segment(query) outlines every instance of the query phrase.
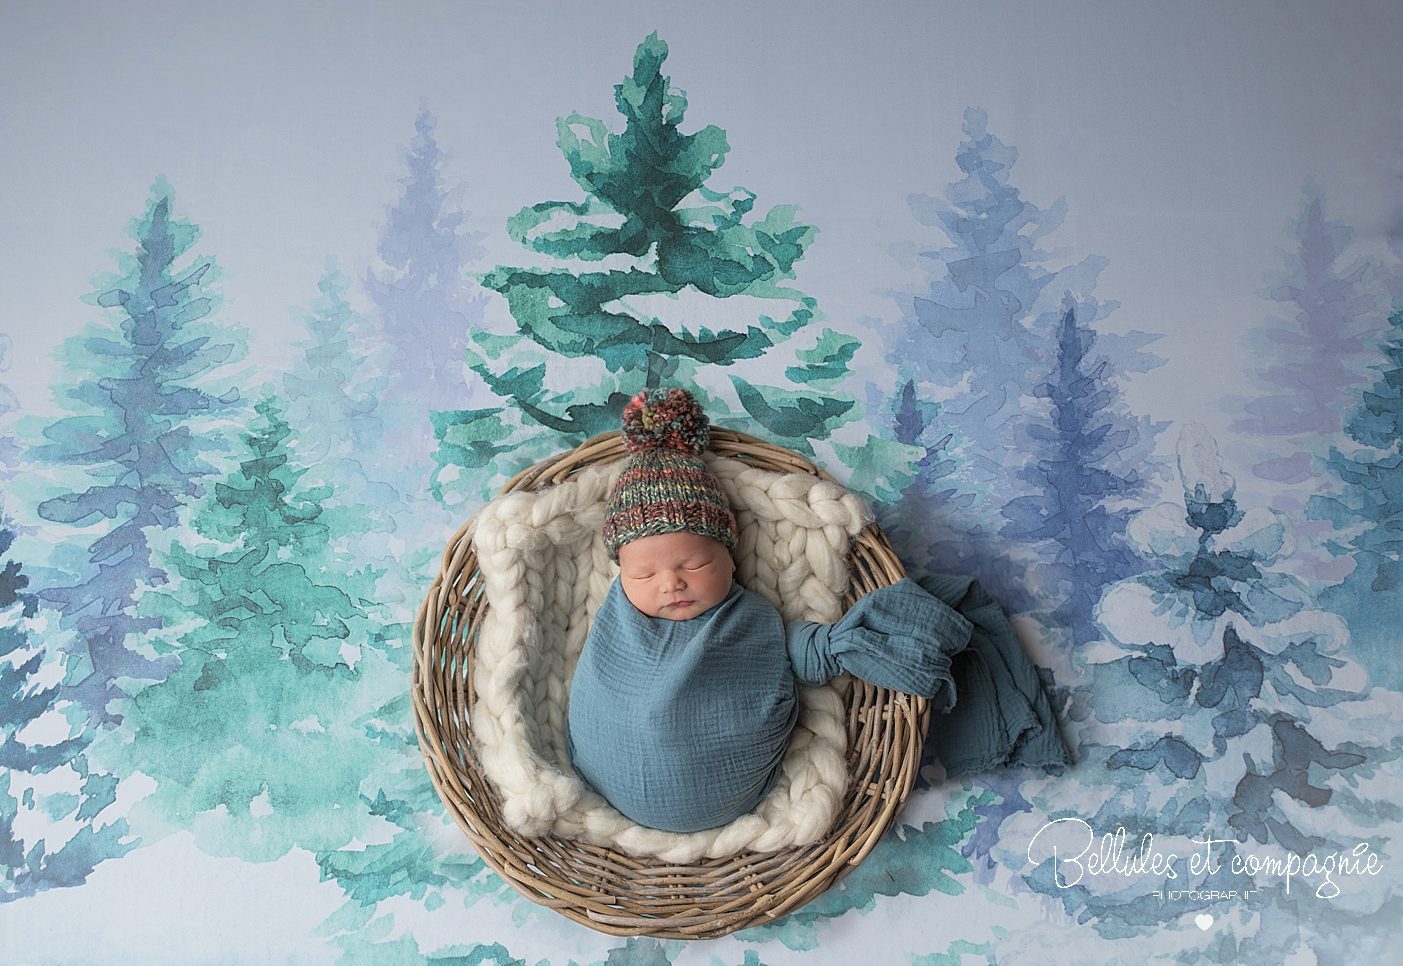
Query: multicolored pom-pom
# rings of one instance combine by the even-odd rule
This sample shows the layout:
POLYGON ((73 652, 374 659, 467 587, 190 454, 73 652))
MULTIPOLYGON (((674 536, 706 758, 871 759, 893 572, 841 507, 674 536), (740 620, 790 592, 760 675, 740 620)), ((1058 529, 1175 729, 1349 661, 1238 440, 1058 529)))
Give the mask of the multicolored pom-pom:
POLYGON ((681 388, 642 390, 630 400, 623 413, 622 433, 626 449, 631 453, 649 450, 672 450, 700 455, 705 449, 709 441, 709 420, 691 393, 681 388))

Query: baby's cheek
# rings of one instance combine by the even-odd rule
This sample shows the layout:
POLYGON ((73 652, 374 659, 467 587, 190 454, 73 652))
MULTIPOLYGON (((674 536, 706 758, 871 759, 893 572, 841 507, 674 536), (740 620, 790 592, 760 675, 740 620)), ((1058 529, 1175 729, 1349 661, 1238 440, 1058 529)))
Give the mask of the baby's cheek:
POLYGON ((625 581, 623 588, 626 598, 635 608, 646 612, 645 597, 641 589, 632 587, 625 581))

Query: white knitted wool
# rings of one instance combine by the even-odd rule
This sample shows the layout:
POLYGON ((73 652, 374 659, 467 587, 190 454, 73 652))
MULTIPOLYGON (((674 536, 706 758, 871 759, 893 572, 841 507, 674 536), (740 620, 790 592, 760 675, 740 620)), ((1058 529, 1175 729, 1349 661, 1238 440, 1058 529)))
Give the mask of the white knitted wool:
MULTIPOLYGON (((801 711, 775 786, 756 811, 720 828, 684 834, 646 828, 627 819, 581 782, 568 763, 565 716, 570 679, 593 617, 617 573, 600 536, 607 496, 625 463, 621 461, 589 467, 567 481, 542 491, 509 493, 492 500, 478 513, 471 532, 488 607, 479 633, 473 681, 478 697, 470 718, 483 771, 502 795, 504 821, 522 835, 556 835, 679 864, 749 850, 765 852, 817 841, 833 822, 846 786, 846 731, 841 696, 846 680, 799 690, 801 711)), ((737 580, 775 605, 786 621, 800 619, 831 623, 841 617, 852 541, 873 518, 864 501, 837 485, 808 475, 770 472, 707 453, 704 458, 719 478, 738 520, 737 580)))

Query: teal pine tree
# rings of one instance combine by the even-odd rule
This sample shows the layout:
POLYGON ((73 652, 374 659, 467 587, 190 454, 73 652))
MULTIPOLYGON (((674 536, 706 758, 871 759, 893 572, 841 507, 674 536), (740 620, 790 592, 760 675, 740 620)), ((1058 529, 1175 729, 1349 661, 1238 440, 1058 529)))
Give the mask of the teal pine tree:
POLYGON ((384 362, 372 358, 369 322, 347 302, 348 278, 329 263, 318 284, 319 295, 304 316, 308 337, 293 371, 284 377, 284 390, 288 403, 287 418, 302 430, 299 444, 301 457, 315 462, 365 452, 376 445, 384 435, 384 425, 378 410, 378 400, 389 377, 375 372, 384 362))
POLYGON ((159 625, 132 614, 141 588, 163 585, 168 575, 152 558, 155 545, 182 525, 186 505, 199 498, 215 468, 205 457, 225 446, 219 420, 239 399, 226 367, 244 353, 244 336, 238 328, 211 319, 219 303, 211 285, 217 274, 212 260, 186 261, 199 232, 195 225, 172 216, 170 187, 158 180, 145 213, 132 226, 137 252, 120 255, 117 272, 99 279, 96 292, 86 300, 109 311, 107 317, 62 343, 54 395, 66 413, 43 428, 44 443, 30 450, 30 459, 50 465, 58 486, 50 485, 36 505, 39 516, 54 524, 83 530, 83 558, 59 563, 74 573, 71 582, 45 586, 39 593, 77 631, 84 656, 70 664, 67 696, 87 707, 95 719, 110 720, 109 702, 131 693, 126 681, 158 681, 170 665, 147 657, 143 637, 159 625))
POLYGON ((131 742, 119 750, 123 772, 140 771, 158 782, 155 792, 139 805, 132 822, 146 835, 191 828, 205 851, 259 861, 276 859, 295 846, 318 852, 341 847, 382 821, 366 811, 361 785, 380 768, 385 751, 365 733, 365 720, 403 684, 371 620, 375 574, 345 558, 321 516, 331 487, 305 487, 288 445, 291 431, 274 399, 265 398, 256 406, 257 420, 244 436, 245 456, 194 515, 193 530, 208 542, 192 549, 172 547, 167 565, 175 579, 169 591, 144 595, 141 610, 168 628, 154 642, 179 657, 179 668, 165 680, 141 691, 130 701, 131 742))
POLYGON ((1321 602, 1346 617, 1352 632, 1352 647, 1374 682, 1403 692, 1403 669, 1397 659, 1397 615, 1403 602, 1403 459, 1403 312, 1403 308, 1389 315, 1390 328, 1380 348, 1384 357, 1373 385, 1363 390, 1344 427, 1350 439, 1358 445, 1348 454, 1332 446, 1325 466, 1344 484, 1339 495, 1316 495, 1307 506, 1311 517, 1331 522, 1336 537, 1326 545, 1336 553, 1351 555, 1355 568, 1342 582, 1326 591, 1321 602))
POLYGON ((632 74, 615 87, 615 103, 625 122, 622 133, 611 132, 602 120, 573 114, 557 120, 557 143, 586 198, 579 202, 547 201, 524 208, 508 221, 509 236, 532 251, 581 268, 499 267, 482 277, 485 287, 504 296, 518 330, 509 336, 476 331, 468 348, 468 363, 508 407, 438 414, 440 484, 460 470, 489 467, 505 452, 518 462, 617 427, 624 401, 639 389, 670 383, 690 386, 720 425, 730 422, 806 452, 855 415, 853 399, 830 392, 845 375, 858 341, 828 329, 808 331, 818 317, 816 300, 789 285, 816 229, 797 220, 794 206, 780 205, 753 219, 756 195, 742 187, 720 192, 706 185, 730 151, 724 130, 711 125, 689 134, 681 130, 688 99, 660 73, 668 46, 653 34, 636 49, 632 74), (769 385, 780 349, 790 389, 769 385))
MULTIPOLYGON (((412 616, 414 605, 434 573, 444 538, 457 524, 442 519, 443 508, 423 497, 407 499, 386 480, 403 479, 403 461, 383 460, 387 420, 394 425, 391 437, 412 431, 381 401, 396 396, 389 372, 405 397, 429 403, 411 388, 424 374, 397 368, 407 360, 385 361, 386 351, 366 349, 383 343, 348 301, 346 276, 329 267, 320 281, 320 294, 303 317, 309 336, 292 371, 284 379, 289 421, 299 427, 298 456, 316 461, 304 481, 316 476, 334 486, 318 517, 353 559, 384 567, 374 594, 389 610, 412 616), (418 550, 394 552, 390 534, 418 550)), ((442 846, 461 835, 445 817, 426 772, 414 730, 408 693, 401 687, 392 699, 350 724, 358 740, 373 742, 380 751, 379 765, 361 789, 364 812, 381 825, 380 841, 321 851, 316 857, 324 879, 334 880, 346 894, 346 908, 328 923, 327 935, 349 956, 365 942, 364 916, 394 914, 378 909, 382 901, 408 898, 431 909, 450 901, 444 894, 477 896, 500 893, 506 888, 477 857, 442 846)), ((401 312, 412 292, 433 299, 431 288, 386 286, 375 291, 384 318, 406 319, 413 313, 401 312)), ((408 648, 386 654, 394 664, 393 680, 408 680, 408 648)), ((407 641, 411 633, 408 623, 381 623, 381 634, 407 641)), ((457 239, 450 232, 441 236, 448 245, 425 249, 447 259, 457 239)), ((403 457, 403 438, 389 443, 403 457)))
MULTIPOLYGON (((342 950, 344 962, 384 962, 366 947, 367 938, 389 934, 401 916, 421 908, 430 912, 449 904, 468 905, 484 900, 509 906, 524 900, 475 854, 462 847, 462 833, 448 817, 430 781, 414 731, 412 710, 406 686, 396 697, 360 722, 366 736, 378 744, 383 753, 377 770, 362 790, 367 814, 382 823, 376 841, 318 853, 317 860, 323 880, 334 880, 346 896, 342 909, 328 919, 320 931, 342 950)), ((394 680, 408 682, 408 670, 401 670, 394 680)))
POLYGON ((311 466, 307 480, 333 485, 334 491, 324 505, 322 521, 350 544, 345 549, 364 564, 384 562, 390 570, 393 552, 385 535, 397 529, 395 517, 405 513, 404 498, 387 480, 400 477, 405 460, 390 458, 381 445, 389 435, 381 403, 388 381, 384 347, 374 335, 369 320, 353 308, 347 297, 349 280, 329 263, 319 282, 320 294, 302 316, 309 337, 302 343, 300 356, 283 380, 288 422, 298 428, 298 457, 311 466))

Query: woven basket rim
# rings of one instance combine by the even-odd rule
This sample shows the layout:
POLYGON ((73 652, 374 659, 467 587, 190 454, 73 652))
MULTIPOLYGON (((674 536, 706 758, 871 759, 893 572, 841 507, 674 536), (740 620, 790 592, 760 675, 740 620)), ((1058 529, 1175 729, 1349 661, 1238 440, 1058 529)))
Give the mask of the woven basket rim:
MULTIPOLYGON (((679 865, 549 835, 526 839, 501 823, 499 795, 482 772, 473 748, 469 712, 475 698, 471 671, 476 633, 487 607, 470 538, 472 517, 448 540, 438 573, 420 605, 414 624, 411 690, 416 731, 429 777, 445 808, 485 862, 521 894, 595 930, 616 935, 684 939, 715 938, 743 928, 774 922, 816 897, 864 859, 893 820, 913 788, 930 712, 927 700, 852 679, 843 702, 848 731, 848 787, 834 824, 817 843, 766 853, 747 852, 679 865)), ((588 467, 627 456, 619 431, 600 434, 524 468, 505 483, 498 493, 543 489, 566 480, 588 467)), ((837 483, 805 455, 737 430, 712 426, 710 452, 778 472, 799 472, 837 483)), ((871 522, 854 541, 847 607, 861 594, 899 580, 905 572, 877 524, 871 522)))

